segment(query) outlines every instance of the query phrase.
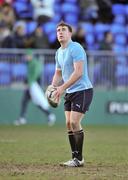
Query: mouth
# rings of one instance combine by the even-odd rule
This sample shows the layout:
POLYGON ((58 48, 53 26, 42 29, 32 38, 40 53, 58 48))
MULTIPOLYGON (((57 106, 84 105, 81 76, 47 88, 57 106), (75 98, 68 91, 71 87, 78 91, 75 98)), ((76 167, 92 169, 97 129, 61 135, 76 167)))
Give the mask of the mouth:
POLYGON ((64 37, 63 36, 59 36, 60 39, 64 37))

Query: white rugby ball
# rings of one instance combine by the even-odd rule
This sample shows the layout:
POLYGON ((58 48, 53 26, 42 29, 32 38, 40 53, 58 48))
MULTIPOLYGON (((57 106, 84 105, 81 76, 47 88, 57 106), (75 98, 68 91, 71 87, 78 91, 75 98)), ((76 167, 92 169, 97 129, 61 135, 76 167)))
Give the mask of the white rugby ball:
POLYGON ((46 96, 48 101, 51 106, 55 108, 59 105, 60 101, 58 101, 55 95, 56 95, 56 92, 57 88, 51 85, 49 85, 46 91, 46 96))

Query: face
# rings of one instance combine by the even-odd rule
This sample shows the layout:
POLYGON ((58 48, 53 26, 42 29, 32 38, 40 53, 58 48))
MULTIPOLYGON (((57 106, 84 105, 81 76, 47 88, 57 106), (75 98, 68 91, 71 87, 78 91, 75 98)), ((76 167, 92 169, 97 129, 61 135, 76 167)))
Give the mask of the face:
POLYGON ((39 27, 38 27, 35 32, 36 36, 40 37, 40 35, 41 37, 43 33, 41 28, 39 27))
POLYGON ((107 36, 107 40, 108 42, 112 42, 113 38, 111 33, 110 32, 107 36))
POLYGON ((69 30, 67 26, 58 26, 57 29, 57 38, 60 43, 67 42, 71 39, 71 36, 72 34, 69 30))
POLYGON ((22 36, 25 34, 25 30, 24 27, 20 26, 18 26, 16 30, 17 33, 22 36))

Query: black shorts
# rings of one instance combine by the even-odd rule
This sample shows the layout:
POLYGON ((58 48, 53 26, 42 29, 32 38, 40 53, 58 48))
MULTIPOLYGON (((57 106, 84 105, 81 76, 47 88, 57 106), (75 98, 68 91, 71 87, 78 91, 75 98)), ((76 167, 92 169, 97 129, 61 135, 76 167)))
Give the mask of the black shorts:
POLYGON ((91 88, 92 89, 87 89, 85 90, 72 93, 66 93, 64 99, 65 99, 64 106, 65 111, 74 111, 82 113, 84 113, 89 110, 89 107, 91 103, 93 95, 93 89, 91 88))

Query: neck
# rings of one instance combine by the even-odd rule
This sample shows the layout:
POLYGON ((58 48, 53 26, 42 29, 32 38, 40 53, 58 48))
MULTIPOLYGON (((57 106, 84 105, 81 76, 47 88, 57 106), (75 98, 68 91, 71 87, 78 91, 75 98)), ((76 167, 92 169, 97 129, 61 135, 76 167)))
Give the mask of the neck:
POLYGON ((71 39, 66 42, 60 42, 60 44, 63 49, 67 47, 69 42, 71 41, 71 39))

